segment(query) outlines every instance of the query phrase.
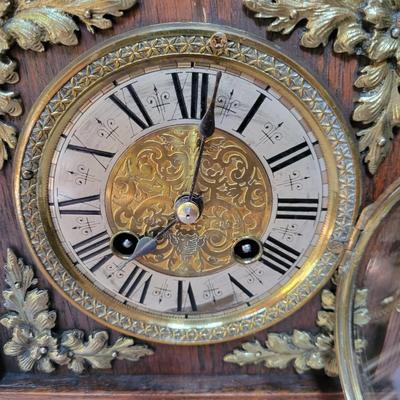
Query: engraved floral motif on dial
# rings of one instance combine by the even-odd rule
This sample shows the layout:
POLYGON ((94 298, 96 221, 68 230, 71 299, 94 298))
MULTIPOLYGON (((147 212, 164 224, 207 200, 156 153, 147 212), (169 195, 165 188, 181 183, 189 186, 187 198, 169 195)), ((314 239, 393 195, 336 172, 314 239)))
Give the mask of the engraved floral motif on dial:
MULTIPOLYGON (((224 268, 233 262, 232 247, 237 240, 245 236, 262 237, 269 223, 272 199, 270 184, 264 168, 254 152, 241 141, 226 133, 218 130, 208 142, 198 180, 197 192, 202 196, 204 207, 201 218, 193 225, 177 224, 161 239, 156 252, 139 259, 145 266, 178 275, 189 276, 199 275, 224 268)), ((182 194, 190 191, 198 150, 198 127, 190 125, 179 127, 170 127, 147 135, 137 141, 122 155, 113 168, 108 181, 106 205, 111 226, 114 232, 129 230, 143 236, 156 227, 165 226, 174 214, 174 203, 182 194)))

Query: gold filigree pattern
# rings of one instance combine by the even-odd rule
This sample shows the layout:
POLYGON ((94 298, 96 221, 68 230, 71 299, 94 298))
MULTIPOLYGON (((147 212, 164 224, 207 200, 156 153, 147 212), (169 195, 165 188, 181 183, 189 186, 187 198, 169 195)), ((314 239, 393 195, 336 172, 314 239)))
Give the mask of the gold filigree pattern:
POLYGON ((153 351, 144 345, 134 345, 133 339, 121 337, 112 345, 108 345, 108 334, 104 331, 96 332, 88 336, 86 342, 84 332, 77 330, 64 331, 59 337, 52 332, 56 322, 56 313, 48 309, 49 296, 47 290, 29 289, 37 283, 32 267, 24 265, 22 260, 17 258, 9 248, 7 254, 7 264, 5 265, 7 289, 3 291, 4 306, 9 312, 1 317, 0 323, 8 329, 12 329, 12 337, 4 346, 4 354, 17 358, 19 368, 23 371, 30 371, 35 367, 40 372, 50 373, 54 371, 56 365, 67 365, 69 369, 77 373, 83 373, 89 364, 93 369, 104 369, 111 368, 111 362, 116 359, 125 360, 134 362, 145 356, 153 355, 153 351))
MULTIPOLYGON (((319 370, 323 369, 327 376, 336 377, 339 373, 338 369, 337 354, 335 350, 335 320, 336 298, 335 294, 328 290, 323 290, 321 297, 321 304, 322 310, 318 312, 316 325, 322 329, 315 335, 308 332, 296 330, 290 335, 283 333, 269 333, 264 346, 258 341, 241 344, 241 349, 237 349, 224 357, 224 361, 237 364, 240 366, 263 363, 265 367, 282 369, 287 368, 292 361, 297 373, 301 374, 311 369, 319 370)), ((365 326, 370 320, 367 304, 368 289, 359 289, 356 294, 354 308, 354 324, 358 326, 365 326)), ((359 352, 367 346, 364 341, 356 340, 355 346, 359 352)))
MULTIPOLYGON (((244 236, 262 237, 268 224, 271 211, 271 187, 264 168, 255 154, 241 141, 221 131, 217 131, 208 141, 198 179, 197 188, 204 201, 202 216, 194 225, 176 224, 159 244, 157 254, 151 254, 143 257, 142 262, 151 268, 167 271, 178 275, 191 276, 206 273, 227 267, 234 261, 231 252, 235 241, 244 236)), ((156 227, 166 226, 174 213, 174 201, 183 194, 189 192, 197 159, 199 135, 195 126, 183 126, 170 128, 148 135, 134 143, 120 158, 114 167, 109 179, 107 192, 110 198, 106 202, 110 209, 108 213, 111 225, 116 231, 129 230, 143 236, 156 227)))
MULTIPOLYGON (((123 15, 121 11, 130 8, 135 4, 137 0, 74 0, 70 1, 60 0, 2 0, 0 6, 0 54, 3 58, 0 62, 0 85, 7 84, 15 84, 20 79, 16 71, 17 64, 4 55, 15 41, 24 50, 44 51, 44 42, 67 45, 75 45, 79 42, 75 33, 79 28, 72 17, 77 17, 83 23, 90 32, 94 33, 94 28, 105 29, 112 27, 112 21, 104 17, 108 14, 116 17, 123 15)), ((0 116, 16 117, 23 113, 21 100, 15 92, 6 92, 0 87, 0 116)), ((0 120, 0 170, 8 158, 7 146, 14 149, 16 143, 16 132, 13 127, 0 120)))
POLYGON ((244 0, 245 6, 256 13, 255 18, 271 19, 268 30, 285 34, 291 33, 300 21, 307 20, 306 29, 301 39, 302 46, 312 48, 327 45, 330 35, 336 32, 333 48, 335 52, 363 55, 369 59, 371 64, 361 70, 361 75, 354 84, 362 91, 352 118, 366 127, 357 133, 361 138, 359 145, 360 151, 365 153, 365 161, 370 172, 374 174, 390 150, 394 129, 400 127, 400 96, 399 92, 400 78, 400 0, 394 0, 316 0, 244 0))

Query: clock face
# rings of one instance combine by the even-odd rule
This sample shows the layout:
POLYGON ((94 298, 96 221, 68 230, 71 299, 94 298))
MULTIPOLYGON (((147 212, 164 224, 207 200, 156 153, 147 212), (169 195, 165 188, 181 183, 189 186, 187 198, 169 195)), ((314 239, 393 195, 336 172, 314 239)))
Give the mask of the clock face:
MULTIPOLYGON (((52 89, 57 106, 50 118, 46 109, 39 111, 36 125, 25 129, 26 144, 21 152, 21 186, 16 198, 22 208, 22 221, 36 254, 59 289, 95 317, 124 332, 171 343, 200 343, 227 340, 267 326, 294 311, 328 279, 341 255, 357 205, 357 167, 353 164, 351 144, 333 111, 312 85, 268 49, 265 62, 282 63, 288 77, 281 81, 265 68, 259 69, 226 53, 214 52, 210 46, 207 58, 201 46, 182 57, 182 52, 154 56, 143 48, 148 38, 134 35, 128 39, 120 39, 102 49, 100 58, 93 62, 90 57, 71 71, 69 81, 52 89), (34 175, 28 179, 24 173, 39 125, 43 130, 43 117, 48 121, 43 156, 29 169, 34 175), (218 72, 222 73, 215 101, 215 131, 202 143, 199 125, 211 103, 218 72), (26 196, 28 184, 37 196, 37 229, 27 228, 28 216, 23 210, 33 211, 26 196), (153 239, 153 248, 136 257, 120 251, 137 243, 140 238, 153 239), (41 232, 50 252, 46 256, 38 249, 32 236, 41 232), (116 67, 107 69, 103 63, 117 56, 121 59, 116 67), (135 51, 144 53, 135 60, 135 51), (321 103, 322 109, 313 111, 321 103)), ((180 40, 194 40, 193 32, 182 28, 180 40)), ((233 49, 240 44, 234 33, 227 33, 233 49)), ((169 27, 164 33, 174 39, 177 32, 169 27)), ((213 31, 201 40, 211 43, 213 31)))
POLYGON ((178 223, 159 239, 156 249, 147 255, 126 261, 112 252, 111 237, 119 232, 130 231, 142 236, 167 225, 174 213, 175 200, 190 191, 198 154, 199 120, 204 114, 215 83, 216 70, 194 64, 189 67, 162 68, 132 77, 128 75, 116 80, 89 100, 85 109, 75 114, 60 136, 51 162, 48 198, 53 223, 60 241, 74 265, 95 285, 123 303, 153 311, 189 316, 199 313, 212 313, 250 306, 290 279, 305 263, 322 238, 322 233, 327 224, 329 187, 325 161, 318 140, 296 109, 269 86, 263 86, 232 72, 223 71, 217 99, 215 116, 216 132, 207 141, 195 192, 202 199, 203 209, 199 218, 192 224, 178 223), (260 257, 247 264, 236 261, 234 253, 234 243, 248 237, 256 238, 263 245, 260 257))

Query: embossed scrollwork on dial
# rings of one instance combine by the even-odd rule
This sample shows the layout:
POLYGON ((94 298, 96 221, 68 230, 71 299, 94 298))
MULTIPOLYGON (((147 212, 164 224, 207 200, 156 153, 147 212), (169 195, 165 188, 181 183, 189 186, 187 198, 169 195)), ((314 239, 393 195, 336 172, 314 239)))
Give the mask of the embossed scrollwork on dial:
MULTIPOLYGON (((239 140, 221 131, 217 131, 213 137, 209 139, 198 181, 198 190, 204 200, 204 208, 202 216, 195 224, 188 226, 177 225, 160 241, 157 253, 142 257, 142 262, 149 267, 175 274, 188 276, 199 275, 229 266, 233 262, 231 254, 232 245, 240 236, 250 235, 261 237, 269 222, 271 203, 271 190, 269 180, 257 156, 239 140)), ((198 149, 197 144, 199 137, 195 127, 191 126, 180 126, 155 132, 135 142, 120 158, 115 165, 108 181, 107 190, 108 217, 111 225, 115 231, 128 229, 140 235, 147 234, 154 227, 166 225, 174 212, 174 202, 179 196, 189 191, 198 149)))

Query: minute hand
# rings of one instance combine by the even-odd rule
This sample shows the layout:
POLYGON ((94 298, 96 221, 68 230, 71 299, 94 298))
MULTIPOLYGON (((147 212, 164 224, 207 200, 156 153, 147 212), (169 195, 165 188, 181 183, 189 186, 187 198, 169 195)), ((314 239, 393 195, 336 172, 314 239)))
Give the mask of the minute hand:
POLYGON ((220 70, 216 75, 216 79, 214 91, 212 99, 208 108, 200 123, 199 130, 201 135, 201 139, 199 148, 199 152, 195 169, 191 188, 189 196, 189 201, 191 201, 193 197, 201 165, 206 139, 212 136, 215 130, 215 110, 216 98, 222 74, 220 70))

